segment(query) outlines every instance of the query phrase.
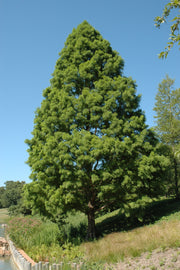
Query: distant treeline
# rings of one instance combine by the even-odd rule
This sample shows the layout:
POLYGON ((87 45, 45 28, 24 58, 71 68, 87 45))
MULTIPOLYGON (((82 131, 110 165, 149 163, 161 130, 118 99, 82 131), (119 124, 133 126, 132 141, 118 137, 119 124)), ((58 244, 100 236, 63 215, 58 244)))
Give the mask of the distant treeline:
POLYGON ((23 203, 22 195, 23 193, 23 187, 25 184, 25 182, 23 181, 6 181, 4 186, 0 187, 0 208, 8 208, 10 214, 14 214, 21 213, 26 214, 27 210, 24 206, 23 203))

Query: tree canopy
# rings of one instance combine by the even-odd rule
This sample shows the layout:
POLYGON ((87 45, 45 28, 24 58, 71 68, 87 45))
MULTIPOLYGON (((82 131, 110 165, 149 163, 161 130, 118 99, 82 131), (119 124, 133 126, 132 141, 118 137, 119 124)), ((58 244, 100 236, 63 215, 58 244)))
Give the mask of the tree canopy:
POLYGON ((155 117, 156 121, 156 131, 160 136, 161 140, 165 143, 170 145, 174 147, 180 143, 180 88, 176 89, 174 89, 174 82, 176 82, 172 79, 167 75, 166 74, 166 78, 159 84, 158 91, 156 95, 156 101, 155 105, 154 110, 156 113, 155 117))
POLYGON ((179 195, 178 184, 178 180, 179 176, 177 164, 179 159, 178 157, 180 148, 180 88, 174 90, 174 82, 167 74, 166 77, 159 85, 158 91, 156 97, 156 101, 154 109, 156 113, 155 117, 156 121, 156 125, 155 129, 160 138, 162 142, 170 147, 172 151, 172 166, 174 169, 174 177, 175 191, 177 198, 179 195))
MULTIPOLYGON (((165 50, 160 53, 159 56, 161 58, 166 58, 170 50, 171 50, 175 43, 178 43, 176 44, 180 45, 180 35, 179 31, 180 19, 180 15, 178 12, 177 14, 171 21, 172 23, 170 29, 170 34, 169 39, 170 41, 166 44, 168 44, 165 48, 165 50)), ((166 4, 163 11, 162 15, 155 18, 155 23, 156 27, 160 28, 161 25, 165 22, 167 22, 167 20, 174 9, 180 12, 180 0, 172 0, 166 4)))
POLYGON ((22 190, 25 183, 26 182, 14 181, 6 181, 4 187, 0 187, 0 207, 4 208, 8 208, 8 207, 17 205, 20 201, 22 197, 22 190))
POLYGON ((136 94, 136 85, 132 78, 123 77, 123 70, 124 62, 117 52, 112 49, 109 42, 102 37, 88 22, 84 21, 69 35, 57 61, 50 86, 44 90, 41 107, 37 109, 34 122, 34 127, 31 140, 25 140, 29 147, 29 157, 27 162, 32 170, 31 176, 32 182, 26 185, 25 192, 26 200, 34 210, 55 220, 61 219, 65 213, 73 209, 78 210, 86 214, 88 218, 88 238, 95 238, 95 214, 102 209, 114 209, 123 206, 144 196, 158 196, 163 186, 159 184, 161 175, 163 172, 166 161, 163 156, 157 154, 156 147, 157 142, 152 131, 146 126, 144 114, 139 106, 140 96, 136 94))

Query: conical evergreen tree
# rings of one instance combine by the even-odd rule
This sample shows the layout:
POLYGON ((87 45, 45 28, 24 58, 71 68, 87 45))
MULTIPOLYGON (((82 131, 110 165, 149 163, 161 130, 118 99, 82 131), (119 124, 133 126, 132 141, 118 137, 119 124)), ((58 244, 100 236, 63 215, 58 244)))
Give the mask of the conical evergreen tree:
POLYGON ((156 101, 154 109, 156 113, 155 117, 156 121, 155 131, 156 131, 161 141, 171 149, 170 160, 171 158, 171 167, 174 172, 170 178, 174 178, 174 181, 170 181, 169 189, 174 191, 177 199, 180 196, 179 191, 180 184, 179 186, 180 177, 179 176, 180 172, 178 169, 178 164, 180 160, 178 154, 180 147, 180 88, 173 90, 175 81, 170 78, 166 74, 166 78, 162 80, 163 81, 159 84, 158 91, 156 97, 156 101))
POLYGON ((69 210, 76 209, 86 214, 88 218, 88 238, 95 238, 95 213, 102 209, 116 208, 125 203, 135 201, 144 195, 155 196, 159 191, 160 172, 163 168, 163 157, 156 154, 154 149, 156 142, 151 131, 147 129, 144 115, 139 107, 140 96, 136 96, 136 86, 133 80, 122 75, 124 62, 117 52, 112 49, 109 42, 103 39, 99 32, 94 29, 88 22, 84 21, 68 37, 57 61, 50 86, 43 93, 44 98, 40 108, 37 109, 32 139, 27 141, 29 148, 29 156, 28 163, 32 170, 31 178, 32 182, 26 186, 26 197, 33 208, 38 209, 40 213, 55 219, 60 217, 69 210))

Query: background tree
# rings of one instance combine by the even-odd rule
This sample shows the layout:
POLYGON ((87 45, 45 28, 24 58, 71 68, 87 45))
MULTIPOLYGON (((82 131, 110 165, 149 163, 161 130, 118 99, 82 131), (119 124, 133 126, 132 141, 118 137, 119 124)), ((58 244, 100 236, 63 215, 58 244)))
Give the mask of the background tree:
POLYGON ((3 195, 5 191, 4 187, 0 187, 0 208, 3 208, 3 204, 2 201, 3 195))
POLYGON ((22 190, 25 183, 26 182, 14 181, 6 181, 4 187, 1 187, 1 204, 3 208, 9 208, 10 206, 14 206, 18 204, 20 201, 22 197, 22 190))
POLYGON ((31 178, 33 181, 25 186, 25 197, 27 202, 34 210, 55 220, 62 220, 63 215, 73 209, 86 213, 88 220, 88 238, 95 238, 95 214, 102 209, 116 208, 137 200, 144 195, 154 196, 160 194, 161 186, 159 180, 164 168, 165 158, 156 153, 156 141, 152 132, 146 127, 144 115, 139 107, 140 96, 136 96, 136 85, 132 79, 122 76, 124 62, 117 52, 113 51, 108 41, 103 39, 99 32, 85 21, 76 28, 69 36, 57 62, 50 87, 44 90, 43 94, 44 98, 40 108, 37 109, 34 124, 33 136, 31 140, 27 140, 29 157, 27 162, 32 170, 31 178))
MULTIPOLYGON (((169 39, 170 41, 166 44, 168 44, 165 48, 165 50, 160 53, 159 56, 161 58, 166 58, 169 52, 176 42, 179 46, 180 44, 180 35, 179 31, 180 19, 180 14, 178 13, 175 17, 171 20, 172 24, 170 28, 170 35, 169 39)), ((162 16, 157 16, 155 19, 155 24, 159 29, 162 23, 167 22, 167 20, 169 17, 173 9, 175 9, 179 12, 180 12, 180 0, 172 0, 167 4, 165 5, 162 16)))
POLYGON ((174 186, 176 197, 179 197, 179 187, 178 182, 179 178, 178 165, 179 160, 178 156, 180 144, 180 89, 173 89, 174 84, 174 80, 170 79, 167 74, 166 77, 159 85, 158 92, 156 96, 156 101, 154 109, 156 113, 155 120, 156 118, 156 125, 155 129, 161 140, 164 143, 170 147, 170 157, 172 162, 172 166, 174 173, 174 186))

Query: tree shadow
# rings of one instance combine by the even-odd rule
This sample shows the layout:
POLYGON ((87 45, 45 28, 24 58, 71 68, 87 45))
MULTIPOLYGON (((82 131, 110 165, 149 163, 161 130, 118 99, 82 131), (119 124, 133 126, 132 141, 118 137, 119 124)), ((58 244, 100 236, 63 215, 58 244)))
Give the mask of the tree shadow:
POLYGON ((159 220, 163 217, 169 216, 169 215, 177 212, 180 211, 180 200, 170 199, 166 199, 161 201, 151 203, 145 207, 139 207, 132 210, 129 217, 127 217, 119 211, 117 214, 107 218, 100 222, 96 224, 97 236, 97 237, 101 237, 107 234, 114 232, 118 232, 130 230, 139 227, 146 225, 152 224, 159 220))

